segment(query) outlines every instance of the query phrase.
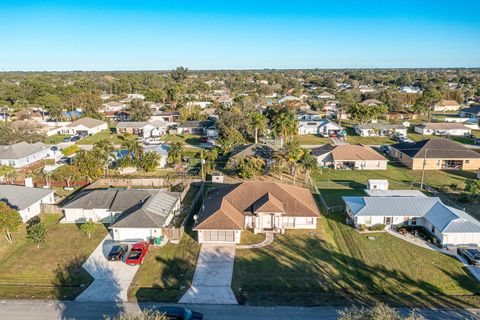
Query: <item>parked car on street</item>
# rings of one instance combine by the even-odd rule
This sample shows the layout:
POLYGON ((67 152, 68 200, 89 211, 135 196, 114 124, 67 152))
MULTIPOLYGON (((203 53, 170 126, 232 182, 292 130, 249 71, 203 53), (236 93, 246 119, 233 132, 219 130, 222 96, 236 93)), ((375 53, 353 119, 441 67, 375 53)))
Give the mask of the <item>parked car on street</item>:
POLYGON ((205 137, 201 137, 200 140, 201 143, 207 143, 208 141, 208 137, 204 136, 205 137))
POLYGON ((158 307, 160 308, 155 308, 155 310, 163 314, 168 318, 166 319, 179 320, 201 320, 203 319, 203 315, 201 313, 189 310, 189 309, 181 307, 158 307))
POLYGON ((143 263, 143 260, 147 252, 149 247, 149 243, 144 241, 142 241, 134 244, 133 244, 131 249, 126 259, 126 264, 131 265, 138 265, 143 263))
POLYGON ((65 137, 63 140, 63 142, 70 142, 71 137, 69 136, 70 137, 65 137))
POLYGON ((57 162, 59 164, 65 164, 69 165, 73 162, 71 157, 65 156, 61 157, 57 162))
POLYGON ((120 244, 118 245, 114 245, 110 251, 107 257, 108 260, 111 261, 121 261, 124 259, 123 258, 128 251, 128 245, 124 244, 120 244))
POLYGON ((459 247, 461 248, 457 248, 457 253, 461 256, 465 258, 470 265, 479 266, 480 266, 480 250, 476 248, 471 248, 459 247))

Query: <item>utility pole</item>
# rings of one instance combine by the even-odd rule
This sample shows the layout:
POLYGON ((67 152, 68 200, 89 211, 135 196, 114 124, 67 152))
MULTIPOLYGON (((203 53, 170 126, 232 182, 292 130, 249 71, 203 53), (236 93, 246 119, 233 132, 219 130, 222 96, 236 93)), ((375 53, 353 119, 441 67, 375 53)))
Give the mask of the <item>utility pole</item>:
POLYGON ((424 181, 425 170, 427 155, 428 149, 429 148, 425 149, 425 152, 423 160, 423 164, 421 180, 421 189, 423 189, 424 181))

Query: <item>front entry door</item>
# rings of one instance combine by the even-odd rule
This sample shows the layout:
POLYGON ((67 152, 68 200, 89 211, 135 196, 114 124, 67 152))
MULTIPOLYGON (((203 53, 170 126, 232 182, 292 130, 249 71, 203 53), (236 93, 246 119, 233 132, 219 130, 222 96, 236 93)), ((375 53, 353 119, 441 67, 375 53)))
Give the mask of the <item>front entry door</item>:
POLYGON ((262 228, 265 229, 272 229, 273 227, 273 215, 263 215, 262 218, 262 228))
POLYGON ((385 217, 385 224, 387 225, 391 225, 392 223, 392 217, 385 217))

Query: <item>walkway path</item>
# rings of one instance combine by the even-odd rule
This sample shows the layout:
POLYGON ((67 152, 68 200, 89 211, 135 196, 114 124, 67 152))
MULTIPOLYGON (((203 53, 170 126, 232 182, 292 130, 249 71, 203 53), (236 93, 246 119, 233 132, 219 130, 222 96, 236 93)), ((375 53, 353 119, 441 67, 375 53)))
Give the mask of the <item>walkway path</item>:
POLYGON ((480 267, 469 265, 465 258, 457 254, 455 250, 449 250, 438 247, 418 237, 414 237, 412 234, 403 235, 389 228, 386 228, 385 231, 390 234, 396 237, 421 247, 432 250, 455 257, 464 264, 464 265, 475 278, 480 282, 480 267))
POLYGON ((129 266, 122 262, 118 261, 112 262, 107 260, 107 256, 113 245, 113 241, 110 235, 107 235, 103 241, 99 245, 85 262, 82 267, 89 272, 95 280, 85 291, 76 298, 77 301, 128 301, 127 297, 128 289, 138 269, 138 266, 129 266))
POLYGON ((200 251, 193 280, 192 285, 179 301, 180 303, 199 304, 238 304, 231 288, 235 255, 235 245, 225 245, 203 244, 200 251))
POLYGON ((265 240, 260 243, 248 245, 236 245, 236 249, 250 249, 261 248, 271 244, 273 242, 274 238, 274 233, 272 232, 267 232, 266 235, 265 240))

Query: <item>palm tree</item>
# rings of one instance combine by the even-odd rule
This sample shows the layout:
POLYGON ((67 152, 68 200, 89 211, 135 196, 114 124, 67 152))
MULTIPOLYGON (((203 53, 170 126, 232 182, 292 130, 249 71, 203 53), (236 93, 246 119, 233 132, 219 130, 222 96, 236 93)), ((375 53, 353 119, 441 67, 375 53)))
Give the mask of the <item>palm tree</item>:
POLYGON ((298 123, 295 115, 286 109, 283 109, 273 118, 272 129, 276 136, 280 138, 280 147, 283 147, 284 141, 288 141, 297 131, 297 127, 298 123))
POLYGON ((300 167, 304 170, 305 174, 305 181, 307 184, 309 180, 310 182, 310 176, 311 172, 313 172, 317 170, 317 160, 315 157, 309 150, 303 149, 303 154, 299 161, 300 165, 300 167))
POLYGON ((289 142, 286 146, 284 156, 285 154, 285 159, 287 164, 290 169, 290 174, 293 178, 295 185, 298 163, 302 156, 303 156, 304 150, 300 148, 299 147, 297 142, 289 142))
POLYGON ((180 141, 176 141, 178 142, 173 142, 168 151, 168 155, 167 160, 169 164, 175 165, 181 162, 184 152, 184 146, 182 142, 180 141))
POLYGON ((122 144, 121 144, 123 149, 124 148, 127 152, 126 158, 131 160, 131 156, 132 154, 134 159, 140 159, 142 158, 144 154, 144 150, 142 145, 141 145, 139 141, 131 138, 124 138, 122 144))
POLYGON ((252 112, 249 117, 249 121, 247 124, 247 129, 254 132, 255 142, 256 145, 258 142, 258 135, 259 133, 263 133, 265 132, 267 128, 267 124, 266 119, 263 115, 262 113, 255 111, 257 112, 252 112))

